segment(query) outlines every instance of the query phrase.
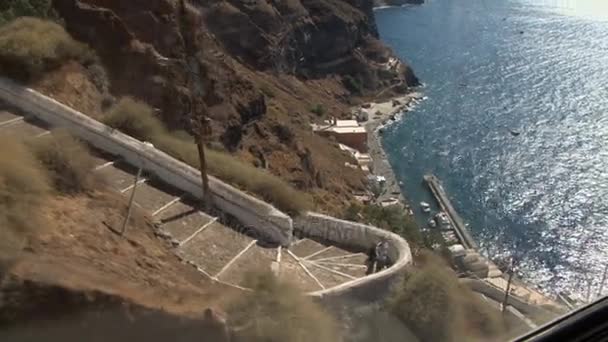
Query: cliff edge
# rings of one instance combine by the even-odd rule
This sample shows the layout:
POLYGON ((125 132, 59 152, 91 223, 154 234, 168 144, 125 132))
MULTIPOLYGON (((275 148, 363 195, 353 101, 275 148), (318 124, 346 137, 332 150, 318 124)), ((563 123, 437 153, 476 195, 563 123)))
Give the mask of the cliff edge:
MULTIPOLYGON (((288 1, 194 0, 187 2, 186 11, 182 11, 178 0, 123 1, 119 0, 54 0, 53 5, 69 32, 76 38, 88 44, 96 51, 107 71, 110 82, 109 91, 115 97, 129 95, 143 100, 152 105, 172 129, 190 130, 188 72, 195 73, 212 121, 214 144, 257 166, 262 167, 283 178, 299 189, 313 194, 319 209, 329 213, 338 212, 347 204, 353 191, 363 190, 365 186, 364 173, 343 166, 348 162, 353 163, 351 157, 340 150, 335 142, 311 136, 309 124, 333 117, 350 118, 350 105, 382 92, 383 96, 407 92, 410 87, 418 85, 418 81, 410 67, 398 61, 390 49, 380 42, 374 19, 372 0, 296 0, 288 1), (186 67, 185 38, 194 38, 202 48, 197 53, 198 65, 195 69, 186 67), (188 32, 193 37, 184 37, 182 32, 188 32)), ((63 94, 50 94, 61 100, 63 94)))

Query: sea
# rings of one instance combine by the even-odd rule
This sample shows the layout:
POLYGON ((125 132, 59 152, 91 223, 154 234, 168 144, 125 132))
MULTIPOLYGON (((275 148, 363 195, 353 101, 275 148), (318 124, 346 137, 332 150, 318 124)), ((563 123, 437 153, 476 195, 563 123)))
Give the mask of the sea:
MULTIPOLYGON (((566 293, 583 300, 590 300, 608 292, 608 285, 602 286, 603 275, 608 268, 608 0, 427 0, 426 4, 376 9, 376 19, 381 38, 406 62, 413 68, 423 85, 419 90, 428 98, 383 132, 383 145, 403 191, 417 209, 420 201, 434 202, 422 178, 431 172, 440 178, 456 209, 467 223, 483 254, 495 261, 511 257, 518 261, 517 272, 522 279, 551 294, 566 293)), ((417 220, 424 225, 429 218, 416 209, 417 220)))

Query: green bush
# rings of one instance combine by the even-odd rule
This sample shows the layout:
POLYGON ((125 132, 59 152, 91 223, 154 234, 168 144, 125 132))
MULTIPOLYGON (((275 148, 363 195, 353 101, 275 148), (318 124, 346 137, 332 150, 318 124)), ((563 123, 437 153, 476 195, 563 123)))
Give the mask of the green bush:
POLYGON ((405 210, 397 206, 383 207, 379 205, 351 205, 343 216, 348 220, 368 223, 374 226, 393 232, 402 236, 411 244, 418 246, 422 246, 424 242, 422 235, 418 226, 414 219, 408 215, 405 210))
POLYGON ((56 19, 57 15, 53 9, 51 0, 3 0, 0 3, 0 25, 22 16, 32 17, 56 19))
POLYGON ((51 190, 47 176, 43 169, 31 153, 18 139, 0 138, 0 144, 2 148, 0 154, 0 268, 6 267, 6 263, 15 258, 21 249, 27 235, 34 232, 45 224, 39 210, 47 198, 51 190))
POLYGON ((99 175, 94 173, 95 161, 91 156, 89 150, 83 143, 72 136, 66 131, 60 130, 56 130, 49 135, 35 139, 29 142, 30 147, 36 157, 47 170, 56 189, 62 193, 73 194, 91 191, 100 185, 101 179, 99 175))
POLYGON ((321 104, 317 104, 311 108, 310 111, 311 112, 319 116, 323 116, 326 112, 325 107, 321 104))
POLYGON ((503 334, 504 324, 501 319, 499 312, 483 302, 469 289, 460 284, 455 274, 435 256, 427 255, 417 267, 410 270, 390 301, 389 307, 393 314, 405 323, 422 341, 462 341, 475 339, 492 340, 503 334))
POLYGON ((336 325, 332 318, 308 297, 304 296, 298 288, 278 280, 271 273, 249 274, 247 286, 253 289, 252 293, 244 292, 238 300, 228 309, 229 326, 237 328, 239 337, 246 341, 259 342, 333 342, 341 340, 337 332, 336 325))
POLYGON ((74 40, 61 26, 56 23, 35 18, 23 17, 14 20, 0 27, 0 72, 14 78, 25 80, 37 77, 47 71, 57 67, 70 60, 74 60, 84 64, 91 64, 95 59, 94 53, 85 45, 74 40))
MULTIPOLYGON (((274 175, 245 163, 230 155, 216 150, 206 149, 206 155, 208 172, 222 180, 237 186, 272 203, 280 209, 293 214, 309 210, 311 201, 309 196, 296 190, 284 181, 274 175)), ((140 140, 146 140, 170 155, 196 168, 200 168, 197 148, 193 138, 183 132, 168 132, 160 120, 154 116, 149 106, 129 98, 120 100, 115 108, 110 111, 103 120, 106 124, 140 140)))

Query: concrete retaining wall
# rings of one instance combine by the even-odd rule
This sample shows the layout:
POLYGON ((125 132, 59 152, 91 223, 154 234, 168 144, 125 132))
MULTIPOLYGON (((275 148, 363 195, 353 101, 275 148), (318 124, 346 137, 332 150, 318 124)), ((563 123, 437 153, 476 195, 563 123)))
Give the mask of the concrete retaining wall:
POLYGON ((330 299, 334 297, 351 297, 366 300, 376 300, 384 296, 391 287, 399 281, 405 269, 413 261, 409 246, 405 240, 396 234, 371 226, 338 219, 332 217, 314 213, 308 213, 294 219, 294 230, 308 237, 323 240, 341 246, 367 252, 383 239, 387 240, 389 244, 389 257, 392 263, 391 267, 382 271, 369 276, 348 282, 333 288, 310 293, 310 295, 330 299))
MULTIPOLYGON (((201 179, 199 171, 142 142, 132 138, 31 89, 19 85, 10 80, 0 77, 0 100, 1 100, 54 127, 66 128, 74 135, 102 150, 122 158, 132 165, 138 166, 155 175, 164 182, 197 198, 202 198, 201 179)), ((221 210, 235 217, 242 223, 268 239, 286 246, 291 240, 293 227, 291 218, 274 207, 210 176, 209 180, 214 202, 221 210)))
MULTIPOLYGON (((482 280, 468 279, 461 279, 460 282, 471 288, 474 292, 478 292, 499 303, 503 302, 505 294, 503 290, 496 287, 482 280)), ((507 304, 513 307, 525 315, 532 317, 550 317, 553 315, 546 310, 538 306, 532 305, 515 296, 509 296, 507 304)))

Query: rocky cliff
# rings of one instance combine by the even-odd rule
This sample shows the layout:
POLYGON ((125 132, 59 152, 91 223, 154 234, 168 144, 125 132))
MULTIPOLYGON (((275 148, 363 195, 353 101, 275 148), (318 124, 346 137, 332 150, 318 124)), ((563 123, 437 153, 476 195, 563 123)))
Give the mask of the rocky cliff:
POLYGON ((111 93, 115 96, 130 95, 144 100, 156 108, 165 121, 174 129, 189 129, 190 97, 187 72, 194 75, 212 120, 214 141, 239 157, 283 177, 299 188, 316 195, 318 205, 331 211, 346 204, 352 191, 364 188, 363 173, 343 166, 352 160, 338 149, 335 142, 312 136, 309 124, 332 116, 349 117, 349 107, 355 99, 370 97, 387 88, 393 92, 404 92, 419 82, 406 64, 392 62, 393 53, 379 41, 373 14, 373 0, 189 0, 183 10, 178 0, 53 0, 53 5, 74 37, 87 43, 96 50, 108 72, 111 93), (196 42, 198 60, 194 64, 186 60, 186 44, 189 40, 196 42))

